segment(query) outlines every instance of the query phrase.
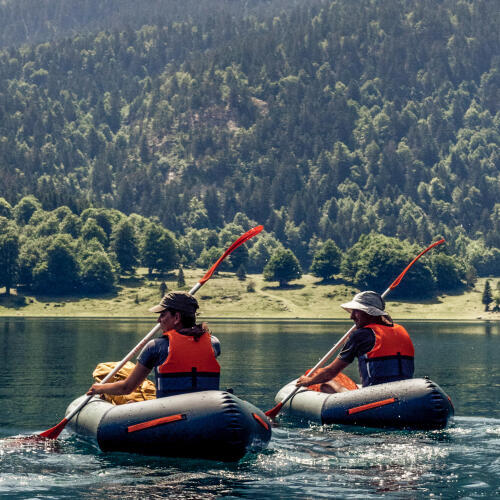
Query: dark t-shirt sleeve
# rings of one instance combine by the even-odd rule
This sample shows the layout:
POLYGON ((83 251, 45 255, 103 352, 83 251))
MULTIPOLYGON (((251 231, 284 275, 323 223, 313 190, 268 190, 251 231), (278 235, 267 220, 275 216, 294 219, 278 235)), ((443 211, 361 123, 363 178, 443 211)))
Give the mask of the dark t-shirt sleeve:
POLYGON ((217 337, 216 337, 213 335, 211 335, 211 341, 213 350, 216 357, 220 356, 221 352, 221 347, 220 342, 217 337))
POLYGON ((375 344, 375 334, 370 328, 361 328, 354 331, 350 336, 343 348, 338 357, 347 363, 351 363, 355 358, 363 355, 370 351, 375 344))
POLYGON ((156 366, 162 364, 168 354, 168 344, 169 346, 168 338, 163 337, 158 339, 154 339, 147 343, 137 358, 137 362, 141 364, 147 368, 152 369, 156 366))

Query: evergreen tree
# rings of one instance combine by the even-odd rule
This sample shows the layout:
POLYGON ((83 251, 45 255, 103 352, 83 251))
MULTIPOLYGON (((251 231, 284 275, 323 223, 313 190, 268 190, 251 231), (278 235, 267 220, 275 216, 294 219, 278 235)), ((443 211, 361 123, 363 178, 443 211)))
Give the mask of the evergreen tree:
POLYGON ((240 281, 244 281, 246 278, 246 270, 244 265, 242 263, 238 268, 236 272, 236 275, 237 277, 240 281))
POLYGON ((185 287, 186 283, 185 282, 184 273, 182 267, 179 267, 178 274, 177 283, 177 287, 180 289, 184 287, 185 287))
POLYGON ((16 283, 18 268, 19 246, 19 238, 17 228, 14 224, 8 222, 6 218, 0 216, 0 286, 4 286, 6 289, 6 295, 10 295, 10 290, 16 283))
POLYGON ((490 282, 489 280, 486 280, 484 290, 482 296, 482 302, 485 306, 485 311, 489 311, 489 305, 493 300, 493 299, 490 282))

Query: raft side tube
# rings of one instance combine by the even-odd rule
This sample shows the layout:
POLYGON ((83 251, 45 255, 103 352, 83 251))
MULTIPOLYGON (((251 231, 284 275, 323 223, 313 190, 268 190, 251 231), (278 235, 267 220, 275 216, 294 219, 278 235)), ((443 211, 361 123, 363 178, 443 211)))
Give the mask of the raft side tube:
MULTIPOLYGON (((417 378, 377 385, 350 391, 334 394, 319 393, 314 391, 304 390, 299 391, 289 402, 285 407, 290 414, 295 415, 325 424, 336 424, 357 425, 369 427, 408 429, 441 429, 447 426, 454 413, 453 407, 450 399, 439 386, 427 378, 417 378)), ((276 397, 276 401, 285 396, 295 387, 293 382, 283 388, 276 397)))
POLYGON ((76 432, 95 437, 102 451, 117 451, 149 455, 203 458, 227 461, 237 461, 248 452, 264 448, 271 438, 271 425, 269 420, 261 410, 229 393, 222 391, 203 391, 141 402, 115 406, 101 400, 93 400, 80 412, 72 426, 76 432))

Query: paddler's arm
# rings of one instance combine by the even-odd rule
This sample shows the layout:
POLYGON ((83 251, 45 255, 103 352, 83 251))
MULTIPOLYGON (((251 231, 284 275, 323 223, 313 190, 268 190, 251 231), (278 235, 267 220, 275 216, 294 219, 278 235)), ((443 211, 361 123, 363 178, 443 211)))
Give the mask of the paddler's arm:
POLYGON ((124 395, 131 393, 134 390, 146 379, 151 370, 138 362, 130 375, 124 380, 110 383, 100 384, 99 383, 93 384, 86 394, 89 396, 97 394, 124 395))
POLYGON ((316 370, 312 376, 304 375, 299 378, 296 383, 297 386, 309 386, 315 384, 326 382, 332 379, 336 376, 345 368, 350 364, 337 357, 331 364, 326 367, 316 370))

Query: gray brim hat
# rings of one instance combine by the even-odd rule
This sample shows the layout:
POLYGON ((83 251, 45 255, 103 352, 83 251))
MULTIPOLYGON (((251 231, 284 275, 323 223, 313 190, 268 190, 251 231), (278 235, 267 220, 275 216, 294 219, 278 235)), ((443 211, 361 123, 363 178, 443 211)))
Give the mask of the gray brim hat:
POLYGON ((365 291, 359 293, 349 302, 342 304, 341 307, 350 313, 353 310, 360 310, 372 316, 383 316, 388 314, 384 311, 385 307, 385 303, 381 295, 373 291, 365 291))
POLYGON ((150 312, 159 313, 169 308, 178 311, 194 315, 199 307, 198 303, 195 297, 186 292, 170 292, 164 296, 159 304, 149 309, 150 312))

